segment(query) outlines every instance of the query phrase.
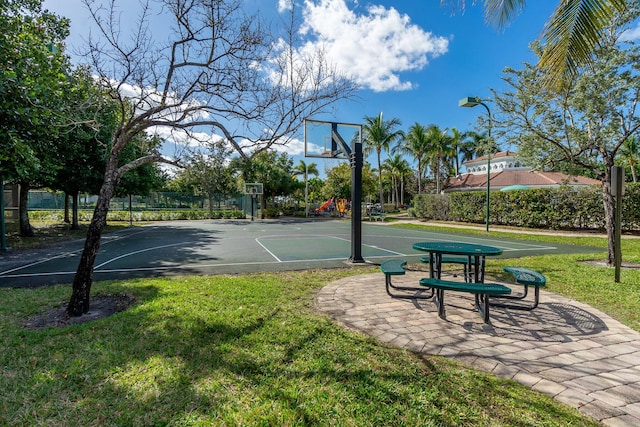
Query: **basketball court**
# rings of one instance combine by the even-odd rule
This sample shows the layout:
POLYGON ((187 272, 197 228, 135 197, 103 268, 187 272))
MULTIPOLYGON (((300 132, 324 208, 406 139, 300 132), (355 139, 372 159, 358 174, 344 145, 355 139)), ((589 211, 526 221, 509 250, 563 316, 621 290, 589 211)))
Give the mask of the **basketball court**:
MULTIPOLYGON (((104 235, 95 266, 94 280, 106 280, 139 277, 158 277, 174 275, 207 275, 342 267, 353 264, 349 261, 351 250, 351 221, 342 219, 294 219, 290 220, 216 220, 163 222, 145 226, 134 227, 120 232, 104 235)), ((409 229, 378 223, 362 222, 362 256, 367 263, 378 264, 388 259, 401 258, 415 263, 425 254, 412 249, 413 243, 421 241, 460 241, 495 246, 503 250, 502 258, 512 258, 530 255, 600 252, 604 249, 565 245, 557 245, 473 235, 409 229)), ((8 253, 0 257, 0 287, 27 287, 72 282, 84 240, 61 244, 45 250, 8 253)))
MULTIPOLYGON (((530 255, 600 252, 604 249, 511 240, 481 236, 409 229, 361 221, 362 126, 357 124, 304 120, 305 157, 328 159, 349 160, 352 170, 351 219, 325 219, 255 220, 259 199, 263 194, 263 183, 246 183, 244 191, 250 207, 247 220, 216 220, 163 222, 134 228, 103 236, 99 253, 94 266, 94 280, 107 280, 142 277, 158 277, 174 275, 210 275, 341 267, 364 263, 379 264, 389 259, 400 258, 416 263, 426 254, 412 249, 414 243, 422 241, 457 241, 494 246, 503 249, 502 257, 520 257, 530 255)), ((0 258, 0 287, 29 287, 72 282, 84 244, 84 240, 57 245, 45 250, 3 254, 0 258)))

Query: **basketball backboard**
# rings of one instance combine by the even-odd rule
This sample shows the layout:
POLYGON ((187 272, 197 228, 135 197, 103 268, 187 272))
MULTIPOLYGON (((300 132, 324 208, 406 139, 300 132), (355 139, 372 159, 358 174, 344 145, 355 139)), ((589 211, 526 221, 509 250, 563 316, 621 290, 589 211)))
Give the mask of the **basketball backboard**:
POLYGON ((354 124, 320 121, 305 119, 304 124, 305 157, 322 158, 348 159, 354 143, 361 143, 362 126, 358 124, 354 124))
POLYGON ((245 194, 252 195, 252 196, 261 195, 263 194, 263 183, 245 183, 245 194))

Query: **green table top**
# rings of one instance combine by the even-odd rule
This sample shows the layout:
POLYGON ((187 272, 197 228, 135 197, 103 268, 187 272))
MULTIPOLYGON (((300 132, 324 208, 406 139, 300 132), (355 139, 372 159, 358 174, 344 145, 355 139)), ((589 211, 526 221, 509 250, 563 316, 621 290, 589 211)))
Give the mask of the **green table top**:
POLYGON ((418 242, 413 245, 413 249, 426 252, 434 253, 469 256, 490 256, 502 254, 502 249, 490 246, 468 243, 454 242, 430 241, 428 242, 418 242))

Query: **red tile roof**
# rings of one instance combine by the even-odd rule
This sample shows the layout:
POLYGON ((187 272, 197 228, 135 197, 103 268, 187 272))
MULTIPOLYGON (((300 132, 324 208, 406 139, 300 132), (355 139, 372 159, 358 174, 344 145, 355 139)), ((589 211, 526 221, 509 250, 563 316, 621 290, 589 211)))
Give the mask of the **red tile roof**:
MULTIPOLYGON (((516 152, 508 151, 503 151, 491 155, 491 159, 497 159, 505 157, 514 157, 518 154, 516 152)), ((486 156, 477 157, 470 160, 468 160, 462 163, 464 165, 468 163, 474 163, 482 161, 486 161, 486 160, 488 156, 484 155, 486 156)))
MULTIPOLYGON (((569 176, 560 172, 542 172, 526 170, 512 170, 492 173, 490 185, 493 190, 498 190, 501 188, 513 185, 523 185, 533 187, 540 187, 557 186, 565 184, 576 186, 598 185, 602 183, 597 180, 585 177, 577 176, 569 176)), ((447 191, 455 191, 470 190, 486 188, 486 174, 472 174, 466 173, 459 178, 450 178, 445 189, 447 191)))

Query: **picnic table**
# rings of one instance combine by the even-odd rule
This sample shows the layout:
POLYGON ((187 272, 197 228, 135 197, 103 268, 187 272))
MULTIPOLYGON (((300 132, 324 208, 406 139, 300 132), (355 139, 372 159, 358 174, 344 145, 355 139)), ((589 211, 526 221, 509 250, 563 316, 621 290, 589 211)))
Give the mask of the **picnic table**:
POLYGON ((476 282, 482 283, 484 280, 484 269, 486 256, 496 256, 502 254, 502 249, 490 246, 461 242, 428 241, 413 244, 413 249, 429 253, 430 277, 433 278, 441 279, 442 266, 443 256, 450 255, 455 255, 467 257, 467 266, 470 276, 476 282))
POLYGON ((482 316, 485 323, 490 323, 489 310, 489 297, 511 294, 511 289, 501 284, 492 283, 486 284, 484 280, 485 260, 486 256, 496 256, 502 254, 502 249, 491 246, 460 242, 452 242, 432 241, 415 243, 413 249, 429 253, 429 268, 430 276, 420 280, 420 285, 435 290, 435 302, 438 309, 438 313, 441 318, 445 319, 444 291, 466 292, 474 295, 476 308, 482 316), (442 258, 447 255, 467 256, 467 268, 468 274, 465 278, 466 282, 451 281, 442 279, 442 258))
POLYGON ((386 218, 386 214, 382 212, 372 212, 368 214, 369 220, 370 221, 379 221, 384 222, 385 218, 386 218))

